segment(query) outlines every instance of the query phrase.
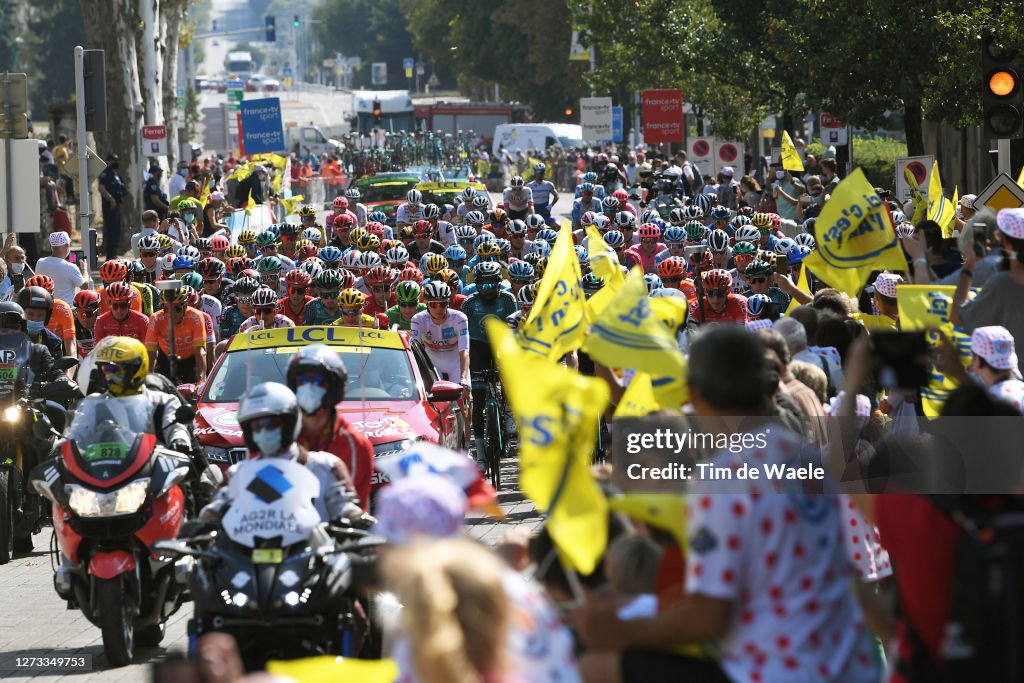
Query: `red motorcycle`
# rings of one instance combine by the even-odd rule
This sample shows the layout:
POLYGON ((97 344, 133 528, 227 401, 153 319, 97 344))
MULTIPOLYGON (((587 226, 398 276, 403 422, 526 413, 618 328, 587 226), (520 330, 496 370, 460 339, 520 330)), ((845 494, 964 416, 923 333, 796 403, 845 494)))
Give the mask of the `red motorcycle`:
MULTIPOLYGON (((60 561, 54 581, 58 594, 101 629, 105 656, 114 667, 130 664, 136 646, 153 647, 162 640, 167 619, 180 607, 187 577, 175 574, 175 563, 153 551, 156 541, 176 538, 185 513, 185 497, 179 484, 189 475, 188 456, 158 446, 152 431, 153 407, 143 395, 121 398, 95 394, 82 400, 59 446, 59 456, 37 466, 30 479, 38 492, 53 502, 53 523, 60 547, 60 561)), ((179 573, 189 569, 180 564, 179 573)))

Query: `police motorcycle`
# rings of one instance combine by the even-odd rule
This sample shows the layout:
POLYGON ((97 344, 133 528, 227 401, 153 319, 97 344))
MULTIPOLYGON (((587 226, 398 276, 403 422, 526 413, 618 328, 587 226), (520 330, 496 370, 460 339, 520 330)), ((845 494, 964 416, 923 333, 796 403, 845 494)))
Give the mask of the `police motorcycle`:
MULTIPOLYGON (((190 655, 195 656, 197 639, 208 632, 225 632, 235 637, 246 670, 261 669, 269 659, 288 659, 318 655, 355 656, 367 652, 367 618, 358 591, 374 573, 376 548, 385 541, 340 519, 327 523, 317 506, 332 494, 321 490, 321 481, 311 469, 287 454, 299 453, 291 440, 278 437, 277 444, 284 444, 281 457, 254 457, 233 465, 224 494, 210 508, 217 508, 215 523, 205 510, 202 518, 210 521, 210 530, 190 537, 158 543, 157 551, 178 561, 189 573, 188 583, 195 610, 188 624, 190 655)), ((254 449, 244 398, 239 413, 250 451, 254 449)), ((286 419, 277 428, 283 433, 297 433, 297 423, 286 419)))
MULTIPOLYGON (((26 553, 33 550, 32 538, 49 520, 49 505, 27 482, 25 475, 37 464, 50 456, 58 433, 53 428, 54 421, 63 429, 63 410, 58 404, 78 394, 78 386, 63 373, 56 380, 43 383, 41 378, 35 376, 32 367, 32 342, 26 333, 14 329, 0 329, 0 565, 8 563, 15 552, 26 553)), ((59 358, 54 363, 55 370, 66 370, 78 363, 74 358, 59 358)))

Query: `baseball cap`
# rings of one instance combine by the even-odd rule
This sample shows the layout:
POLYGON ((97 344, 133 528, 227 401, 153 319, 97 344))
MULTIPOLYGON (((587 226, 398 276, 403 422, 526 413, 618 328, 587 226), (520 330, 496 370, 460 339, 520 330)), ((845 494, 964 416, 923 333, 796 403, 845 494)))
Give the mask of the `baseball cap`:
POLYGON ((49 242, 51 246, 66 246, 71 244, 71 240, 69 234, 66 232, 58 231, 50 234, 49 237, 49 242))
POLYGON ((900 275, 886 272, 879 274, 874 282, 874 287, 876 292, 888 298, 893 299, 897 298, 897 285, 906 283, 900 275))
POLYGON ((725 176, 731 177, 735 175, 735 169, 731 166, 726 166, 722 168, 721 173, 725 176))
POLYGON ((997 224, 1000 231, 1009 237, 1016 239, 1024 239, 1024 208, 1002 209, 997 213, 997 224))
POLYGON ((976 328, 972 333, 971 340, 971 350, 991 366, 999 370, 1018 370, 1018 358, 1015 352, 1015 341, 1011 333, 1004 327, 996 325, 976 328))
POLYGON ((215 191, 210 193, 210 199, 217 201, 224 201, 225 197, 224 193, 220 191, 215 191))

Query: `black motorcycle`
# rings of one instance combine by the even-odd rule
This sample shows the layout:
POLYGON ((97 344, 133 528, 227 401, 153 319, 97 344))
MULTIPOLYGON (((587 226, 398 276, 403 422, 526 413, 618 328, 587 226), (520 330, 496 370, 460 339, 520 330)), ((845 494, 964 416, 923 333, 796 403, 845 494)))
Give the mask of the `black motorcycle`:
MULTIPOLYGON (((25 333, 15 330, 0 330, 0 565, 8 563, 15 553, 27 553, 33 550, 33 535, 50 521, 49 504, 28 483, 25 475, 36 465, 49 457, 59 434, 48 416, 48 401, 64 403, 78 395, 77 385, 68 378, 43 384, 37 383, 30 368, 31 340, 25 333)), ((73 358, 60 358, 55 361, 56 367, 64 371, 79 362, 73 358)), ((64 418, 50 410, 56 420, 64 418)))
POLYGON ((368 621, 364 604, 356 595, 366 576, 372 575, 376 549, 384 540, 357 529, 333 527, 323 523, 312 502, 319 494, 319 482, 304 466, 284 459, 242 461, 228 483, 232 503, 216 531, 194 537, 157 543, 156 550, 190 566, 189 586, 195 612, 188 624, 190 654, 194 656, 197 639, 210 631, 233 634, 247 670, 261 669, 268 660, 325 655, 355 656, 366 653, 368 621))

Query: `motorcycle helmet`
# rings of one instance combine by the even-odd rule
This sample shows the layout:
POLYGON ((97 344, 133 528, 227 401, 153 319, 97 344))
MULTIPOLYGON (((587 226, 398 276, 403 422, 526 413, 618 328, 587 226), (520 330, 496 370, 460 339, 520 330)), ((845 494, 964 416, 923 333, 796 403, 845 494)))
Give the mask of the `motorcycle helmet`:
POLYGON ((240 399, 237 418, 242 431, 245 443, 249 450, 273 456, 291 447, 300 430, 299 407, 295 394, 287 386, 274 382, 268 382, 257 385, 240 399))
POLYGON ((105 379, 108 391, 116 397, 134 396, 140 392, 149 370, 149 353, 142 342, 134 338, 122 336, 114 336, 101 339, 95 346, 93 352, 95 366, 101 371, 105 379))
POLYGON ((40 308, 45 310, 45 324, 49 324, 52 314, 54 306, 52 295, 44 288, 37 286, 26 286, 18 292, 15 298, 15 302, 24 310, 30 308, 40 308))
POLYGON ((294 391, 300 408, 305 414, 312 414, 322 409, 331 409, 344 399, 348 378, 347 368, 341 356, 327 345, 315 344, 301 348, 289 362, 286 371, 286 379, 289 390, 294 391))
POLYGON ((25 331, 25 320, 24 311, 20 305, 14 302, 0 302, 0 329, 25 331))

